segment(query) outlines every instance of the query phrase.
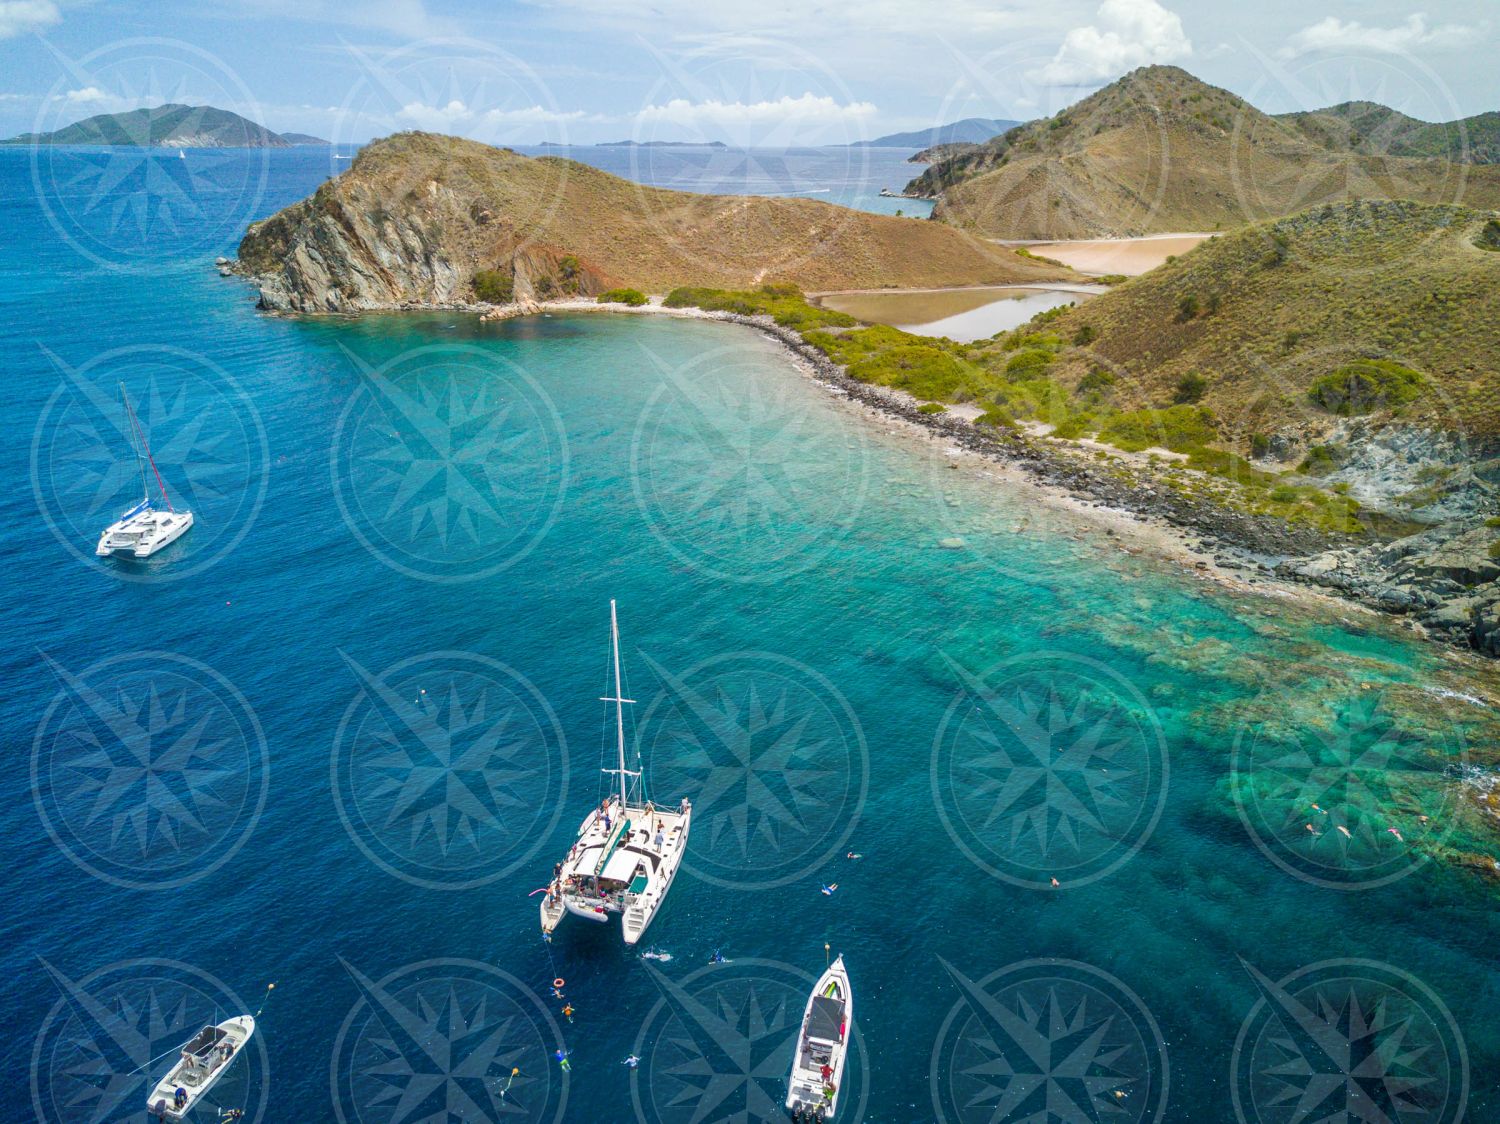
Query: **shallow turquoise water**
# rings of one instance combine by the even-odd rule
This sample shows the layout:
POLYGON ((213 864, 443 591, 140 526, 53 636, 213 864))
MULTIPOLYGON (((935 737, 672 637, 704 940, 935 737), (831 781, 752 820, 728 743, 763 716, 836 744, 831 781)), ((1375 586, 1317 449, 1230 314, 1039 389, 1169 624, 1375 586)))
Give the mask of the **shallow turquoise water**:
MULTIPOLYGON (((780 1098, 801 997, 828 944, 851 964, 861 1050, 845 1083, 840 1120, 988 1120, 1061 1119, 1294 1120, 1282 1096, 1360 1034, 1339 1011, 1351 995, 1372 1018, 1381 1072, 1360 1086, 1401 1120, 1454 1119, 1466 1081, 1468 1120, 1498 1114, 1494 884, 1419 856, 1485 839, 1442 769, 1486 750, 1487 710, 1422 688, 1493 691, 1491 681, 1389 631, 1204 587, 950 463, 941 445, 894 434, 794 372, 770 342, 740 327, 642 317, 551 317, 489 326, 446 314, 300 323, 256 315, 244 287, 212 275, 203 223, 179 227, 192 269, 110 255, 127 243, 98 208, 77 212, 110 270, 94 264, 39 211, 27 155, 1 152, 0 290, 6 347, 4 739, 14 761, 0 816, 12 898, 3 923, 5 1052, 13 1117, 143 1119, 144 1086, 113 1078, 175 1045, 219 1004, 256 1007, 265 982, 278 982, 253 1049, 214 1094, 258 1119, 769 1120, 780 1098), (617 930, 568 921, 550 946, 538 940, 534 897, 598 791, 607 603, 618 598, 638 741, 655 794, 696 804, 689 864, 647 939, 672 960, 648 962, 620 947, 617 930), (122 378, 139 403, 170 490, 200 521, 175 550, 146 565, 94 562, 91 539, 134 488, 108 405, 122 378), (1289 1034, 1279 1018, 1323 999, 1330 1032, 1289 1034), (1259 781, 1242 817, 1227 796, 1232 772, 1259 781), (1324 815, 1354 830, 1303 838, 1301 821, 1324 815), (1399 1028, 1421 1051, 1388 1058, 1399 1028)), ((273 164, 257 214, 306 192, 320 168, 273 164)))

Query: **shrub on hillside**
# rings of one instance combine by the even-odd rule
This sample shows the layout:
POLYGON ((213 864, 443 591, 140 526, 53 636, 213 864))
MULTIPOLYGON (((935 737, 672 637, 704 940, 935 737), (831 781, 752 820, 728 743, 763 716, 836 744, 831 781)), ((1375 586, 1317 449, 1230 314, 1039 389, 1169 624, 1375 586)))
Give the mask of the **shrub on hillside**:
POLYGON ((1203 447, 1217 437, 1212 412, 1203 407, 1183 404, 1162 410, 1144 409, 1120 413, 1108 419, 1100 430, 1100 438, 1126 451, 1139 451, 1158 445, 1174 451, 1186 451, 1203 447))
POLYGON ((490 269, 477 272, 472 279, 475 298, 480 301, 496 304, 504 304, 512 301, 514 296, 514 281, 512 276, 499 270, 490 269))
POLYGON ((896 387, 923 399, 952 399, 956 392, 968 381, 971 369, 948 353, 937 348, 920 344, 910 344, 900 346, 860 359, 848 368, 849 375, 861 381, 896 387))
POLYGON ((619 303, 634 307, 644 306, 649 298, 638 290, 631 288, 614 288, 600 294, 597 299, 597 303, 619 303))
POLYGON ((943 404, 934 402, 927 402, 918 407, 918 412, 922 414, 938 414, 946 412, 946 408, 943 404))
POLYGON ((1393 409, 1413 400, 1419 395, 1426 381, 1421 373, 1389 360, 1377 359, 1361 359, 1345 365, 1314 381, 1308 392, 1309 398, 1322 409, 1340 416, 1357 416, 1383 409, 1393 409))
POLYGON ((1189 371, 1179 379, 1174 393, 1173 402, 1177 404, 1194 404, 1200 401, 1208 387, 1208 380, 1200 373, 1196 371, 1189 371))
POLYGON ((1077 329, 1072 337, 1072 341, 1075 346, 1086 346, 1098 338, 1098 330, 1092 324, 1084 324, 1077 329))
POLYGON ((1491 218, 1484 226, 1474 241, 1474 245, 1481 249, 1492 251, 1500 251, 1500 219, 1491 218))

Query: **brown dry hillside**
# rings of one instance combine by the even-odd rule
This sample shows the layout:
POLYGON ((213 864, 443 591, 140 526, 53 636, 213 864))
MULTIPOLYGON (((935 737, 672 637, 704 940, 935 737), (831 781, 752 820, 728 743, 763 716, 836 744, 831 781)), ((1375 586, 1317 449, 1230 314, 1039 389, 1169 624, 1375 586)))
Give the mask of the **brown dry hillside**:
POLYGON ((239 249, 242 269, 260 277, 267 307, 331 311, 473 300, 472 278, 483 269, 513 277, 518 298, 556 290, 595 293, 620 285, 658 293, 682 284, 742 288, 775 280, 810 289, 1003 283, 1063 276, 1067 271, 1022 257, 942 224, 864 213, 806 199, 702 195, 649 188, 560 157, 530 158, 467 140, 406 132, 364 147, 347 171, 306 199, 251 227, 239 249))
POLYGON ((908 186, 909 191, 938 198, 937 216, 956 226, 995 238, 1042 239, 1124 236, 1161 232, 1228 229, 1352 198, 1399 199, 1500 208, 1500 166, 1465 164, 1439 158, 1398 157, 1341 148, 1291 121, 1270 117, 1235 95, 1203 83, 1178 67, 1141 68, 1054 116, 1018 127, 974 150, 935 164, 908 186))
POLYGON ((1065 313, 1055 327, 1064 338, 1088 341, 1088 348, 1072 351, 1059 377, 1074 385, 1097 367, 1115 373, 1115 385, 1137 405, 1169 406, 1186 376, 1195 371, 1204 379, 1202 403, 1212 408, 1230 437, 1272 431, 1283 425, 1331 417, 1307 395, 1318 379, 1363 360, 1382 360, 1419 373, 1420 392, 1399 407, 1402 419, 1486 437, 1500 436, 1500 224, 1488 213, 1405 202, 1352 203, 1325 207, 1213 238, 1185 255, 1065 313))

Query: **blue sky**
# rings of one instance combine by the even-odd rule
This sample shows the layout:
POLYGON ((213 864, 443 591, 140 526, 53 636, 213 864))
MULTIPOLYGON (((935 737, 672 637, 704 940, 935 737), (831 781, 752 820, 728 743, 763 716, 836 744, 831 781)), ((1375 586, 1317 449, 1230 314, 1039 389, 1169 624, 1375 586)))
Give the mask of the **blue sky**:
POLYGON ((1024 118, 1050 113, 1139 64, 1171 61, 1274 112, 1370 97, 1432 121, 1500 108, 1494 60, 1500 41, 1500 7, 1491 0, 1443 0, 1424 9, 1384 1, 1313 3, 1299 0, 1053 0, 861 0, 832 3, 780 0, 554 0, 538 4, 431 0, 153 0, 0 0, 0 135, 53 128, 95 113, 170 100, 213 104, 288 130, 355 142, 413 126, 511 144, 638 139, 715 139, 757 145, 840 143, 973 115, 1024 118))

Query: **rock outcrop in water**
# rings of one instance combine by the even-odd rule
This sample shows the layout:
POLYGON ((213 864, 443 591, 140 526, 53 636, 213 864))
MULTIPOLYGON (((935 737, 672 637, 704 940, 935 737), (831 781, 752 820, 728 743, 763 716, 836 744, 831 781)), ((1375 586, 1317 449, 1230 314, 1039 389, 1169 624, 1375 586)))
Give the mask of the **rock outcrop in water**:
POLYGON ((779 280, 814 289, 1014 283, 1059 277, 1067 271, 1031 260, 936 223, 864 213, 807 199, 692 194, 646 187, 560 157, 532 158, 458 138, 407 132, 364 147, 347 170, 308 198, 251 227, 239 247, 240 270, 259 281, 262 305, 271 310, 326 312, 474 303, 477 274, 497 274, 500 287, 521 298, 565 293, 590 294, 621 285, 656 293, 681 285, 744 287, 779 280))

